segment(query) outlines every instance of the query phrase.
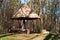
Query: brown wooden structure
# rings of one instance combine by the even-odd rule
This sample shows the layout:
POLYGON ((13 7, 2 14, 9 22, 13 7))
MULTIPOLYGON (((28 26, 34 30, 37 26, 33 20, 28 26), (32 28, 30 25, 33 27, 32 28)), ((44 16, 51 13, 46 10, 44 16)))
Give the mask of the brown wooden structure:
MULTIPOLYGON (((27 22, 27 24, 28 25, 27 21, 28 22, 29 19, 30 20, 40 19, 40 18, 35 11, 32 11, 28 4, 23 5, 16 13, 15 13, 11 19, 14 20, 23 20, 25 26, 26 24, 27 22), (25 19, 26 20, 27 20, 26 22, 25 19)), ((30 32, 29 27, 27 26, 26 30, 27 30, 27 34, 31 33, 30 32)))

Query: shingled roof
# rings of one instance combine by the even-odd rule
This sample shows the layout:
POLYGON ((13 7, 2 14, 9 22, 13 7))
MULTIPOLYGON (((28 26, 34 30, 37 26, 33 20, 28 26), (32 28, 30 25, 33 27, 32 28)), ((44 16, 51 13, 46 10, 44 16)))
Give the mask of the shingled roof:
POLYGON ((34 18, 40 18, 36 13, 36 12, 31 10, 30 6, 27 4, 24 5, 14 14, 12 18, 18 18, 23 17, 34 18))

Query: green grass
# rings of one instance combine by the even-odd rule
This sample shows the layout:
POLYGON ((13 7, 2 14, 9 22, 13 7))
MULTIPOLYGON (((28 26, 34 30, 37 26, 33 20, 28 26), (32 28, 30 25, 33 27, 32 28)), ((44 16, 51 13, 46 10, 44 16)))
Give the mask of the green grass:
POLYGON ((48 34, 45 38, 44 40, 60 40, 60 36, 59 38, 58 34, 54 35, 55 34, 48 34))
POLYGON ((2 38, 0 40, 8 40, 8 38, 6 37, 2 38))

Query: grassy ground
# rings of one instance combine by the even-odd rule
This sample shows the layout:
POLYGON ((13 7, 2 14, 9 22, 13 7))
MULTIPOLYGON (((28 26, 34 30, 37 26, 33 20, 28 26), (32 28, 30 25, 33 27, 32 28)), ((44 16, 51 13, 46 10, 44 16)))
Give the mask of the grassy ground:
POLYGON ((50 34, 28 34, 30 35, 24 34, 16 34, 12 33, 8 33, 6 34, 0 34, 0 40, 32 40, 39 39, 37 40, 41 39, 42 40, 44 37, 44 40, 54 40, 54 39, 56 35, 50 34))
POLYGON ((28 34, 30 35, 24 34, 19 34, 9 33, 7 34, 1 34, 0 36, 0 40, 31 40, 37 37, 42 36, 44 35, 38 34, 28 34))

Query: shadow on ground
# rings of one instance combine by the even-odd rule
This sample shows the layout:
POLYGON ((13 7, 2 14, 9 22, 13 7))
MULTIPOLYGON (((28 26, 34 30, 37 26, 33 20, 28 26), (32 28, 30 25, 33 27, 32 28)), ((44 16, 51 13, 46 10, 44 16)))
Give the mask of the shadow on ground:
POLYGON ((60 40, 60 38, 58 34, 57 35, 51 34, 50 34, 46 36, 44 40, 60 40))
POLYGON ((40 35, 37 35, 31 38, 30 39, 30 40, 35 38, 39 36, 40 35))
POLYGON ((0 34, 0 38, 8 36, 14 35, 14 33, 9 33, 5 34, 0 34))

